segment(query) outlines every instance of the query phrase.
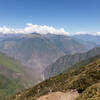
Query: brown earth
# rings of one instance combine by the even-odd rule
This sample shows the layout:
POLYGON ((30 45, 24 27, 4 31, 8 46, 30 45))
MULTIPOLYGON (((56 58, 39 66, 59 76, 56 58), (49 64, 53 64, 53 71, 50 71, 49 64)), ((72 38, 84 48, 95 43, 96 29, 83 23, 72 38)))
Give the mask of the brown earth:
POLYGON ((64 92, 57 92, 51 93, 47 95, 41 97, 36 100, 73 100, 79 96, 78 92, 74 91, 69 91, 71 92, 62 93, 64 92))

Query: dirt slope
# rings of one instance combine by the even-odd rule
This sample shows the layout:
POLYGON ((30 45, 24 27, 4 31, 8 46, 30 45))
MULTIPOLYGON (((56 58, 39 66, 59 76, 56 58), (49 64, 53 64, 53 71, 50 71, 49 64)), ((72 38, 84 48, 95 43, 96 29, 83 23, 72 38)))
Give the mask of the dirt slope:
POLYGON ((71 91, 69 92, 64 93, 62 92, 57 92, 51 93, 47 95, 41 97, 36 100, 73 100, 79 96, 79 94, 75 91, 71 91))

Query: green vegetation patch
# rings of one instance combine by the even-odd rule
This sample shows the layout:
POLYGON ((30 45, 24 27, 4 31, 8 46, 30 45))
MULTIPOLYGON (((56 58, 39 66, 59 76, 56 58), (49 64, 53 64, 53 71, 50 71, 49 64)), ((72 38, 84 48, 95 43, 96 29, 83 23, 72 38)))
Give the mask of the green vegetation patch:
POLYGON ((100 82, 95 84, 94 84, 86 89, 76 100, 100 100, 100 82))
POLYGON ((19 73, 23 70, 21 68, 22 66, 18 61, 14 60, 10 57, 9 57, 4 54, 0 53, 0 65, 6 67, 15 72, 19 72, 19 73))

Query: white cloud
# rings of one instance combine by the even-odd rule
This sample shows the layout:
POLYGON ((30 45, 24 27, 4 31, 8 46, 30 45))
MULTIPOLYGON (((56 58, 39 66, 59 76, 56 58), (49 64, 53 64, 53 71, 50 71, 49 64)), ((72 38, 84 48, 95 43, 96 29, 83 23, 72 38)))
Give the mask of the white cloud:
POLYGON ((91 33, 87 32, 75 32, 75 35, 86 34, 90 34, 93 35, 91 33))
POLYGON ((97 36, 100 35, 100 32, 75 32, 74 36, 75 35, 78 35, 85 34, 97 36))
POLYGON ((50 33, 50 34, 65 35, 71 35, 69 36, 74 35, 85 34, 96 35, 100 35, 100 32, 93 32, 95 33, 88 32, 82 31, 84 32, 76 32, 72 33, 66 32, 64 28, 57 29, 51 26, 43 25, 34 25, 30 23, 29 22, 25 28, 10 28, 5 26, 1 27, 0 28, 0 33, 7 34, 21 34, 19 33, 24 34, 34 33, 34 32, 42 34, 46 34, 50 33))
POLYGON ((96 35, 100 35, 100 32, 96 32, 96 35))
POLYGON ((69 32, 66 32, 64 29, 64 28, 57 29, 51 26, 43 25, 44 26, 40 25, 34 25, 30 23, 29 22, 25 28, 16 29, 14 28, 9 28, 5 26, 1 27, 0 28, 0 32, 4 34, 9 34, 16 33, 14 34, 21 33, 26 34, 36 32, 36 33, 45 34, 49 33, 54 34, 60 34, 65 35, 69 35, 69 32))

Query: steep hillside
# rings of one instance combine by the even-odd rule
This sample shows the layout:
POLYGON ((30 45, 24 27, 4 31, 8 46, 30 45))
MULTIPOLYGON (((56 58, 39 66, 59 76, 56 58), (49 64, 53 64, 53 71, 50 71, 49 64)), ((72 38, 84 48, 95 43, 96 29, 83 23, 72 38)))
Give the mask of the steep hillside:
POLYGON ((86 89, 76 100, 100 100, 100 82, 96 83, 86 89))
POLYGON ((27 86, 27 81, 25 79, 24 74, 25 76, 24 70, 24 66, 23 66, 17 61, 11 58, 0 52, 0 100, 1 100, 6 97, 9 96, 10 96, 19 91, 23 89, 27 86))
POLYGON ((24 89, 24 85, 17 79, 13 80, 15 79, 11 79, 7 77, 4 75, 0 74, 0 100, 6 100, 3 98, 6 98, 13 95, 19 91, 22 91, 20 90, 24 89))
POLYGON ((100 58, 100 55, 99 55, 92 57, 88 59, 83 60, 73 65, 67 69, 64 70, 64 72, 67 72, 73 69, 78 68, 81 66, 81 67, 84 66, 85 66, 99 58, 100 58))
POLYGON ((9 79, 13 79, 11 80, 15 79, 13 80, 18 79, 22 84, 22 85, 26 87, 31 86, 32 83, 32 85, 35 84, 36 80, 35 77, 33 77, 35 73, 33 73, 32 72, 32 69, 30 68, 26 68, 28 67, 24 66, 18 61, 12 58, 7 56, 7 55, 0 52, 0 74, 8 78, 9 79), (29 73, 32 73, 31 76, 29 73))
POLYGON ((98 47, 99 48, 95 48, 85 53, 81 53, 72 55, 64 56, 60 58, 54 63, 50 65, 46 68, 44 72, 44 76, 46 79, 55 75, 57 75, 68 69, 73 65, 81 61, 86 60, 97 55, 100 55, 100 48, 98 47))
POLYGON ((51 78, 41 83, 40 83, 33 87, 29 89, 25 90, 21 92, 20 92, 8 100, 35 100, 39 97, 47 94, 51 92, 56 92, 60 91, 61 92, 65 92, 73 90, 78 91, 79 94, 80 92, 80 95, 77 100, 100 100, 97 98, 100 98, 100 94, 99 96, 100 90, 99 88, 100 84, 99 86, 100 78, 100 59, 96 59, 96 60, 89 64, 83 67, 78 67, 80 68, 73 69, 69 72, 61 74, 57 76, 51 78))
POLYGON ((35 84, 36 84, 36 80, 38 83, 38 79, 39 81, 43 81, 37 76, 37 77, 33 75, 37 75, 35 73, 34 74, 32 70, 34 69, 28 68, 24 66, 18 61, 10 57, 9 57, 6 55, 0 52, 0 100, 2 100, 4 98, 12 95, 19 91, 21 91, 23 89, 28 88, 35 84))

